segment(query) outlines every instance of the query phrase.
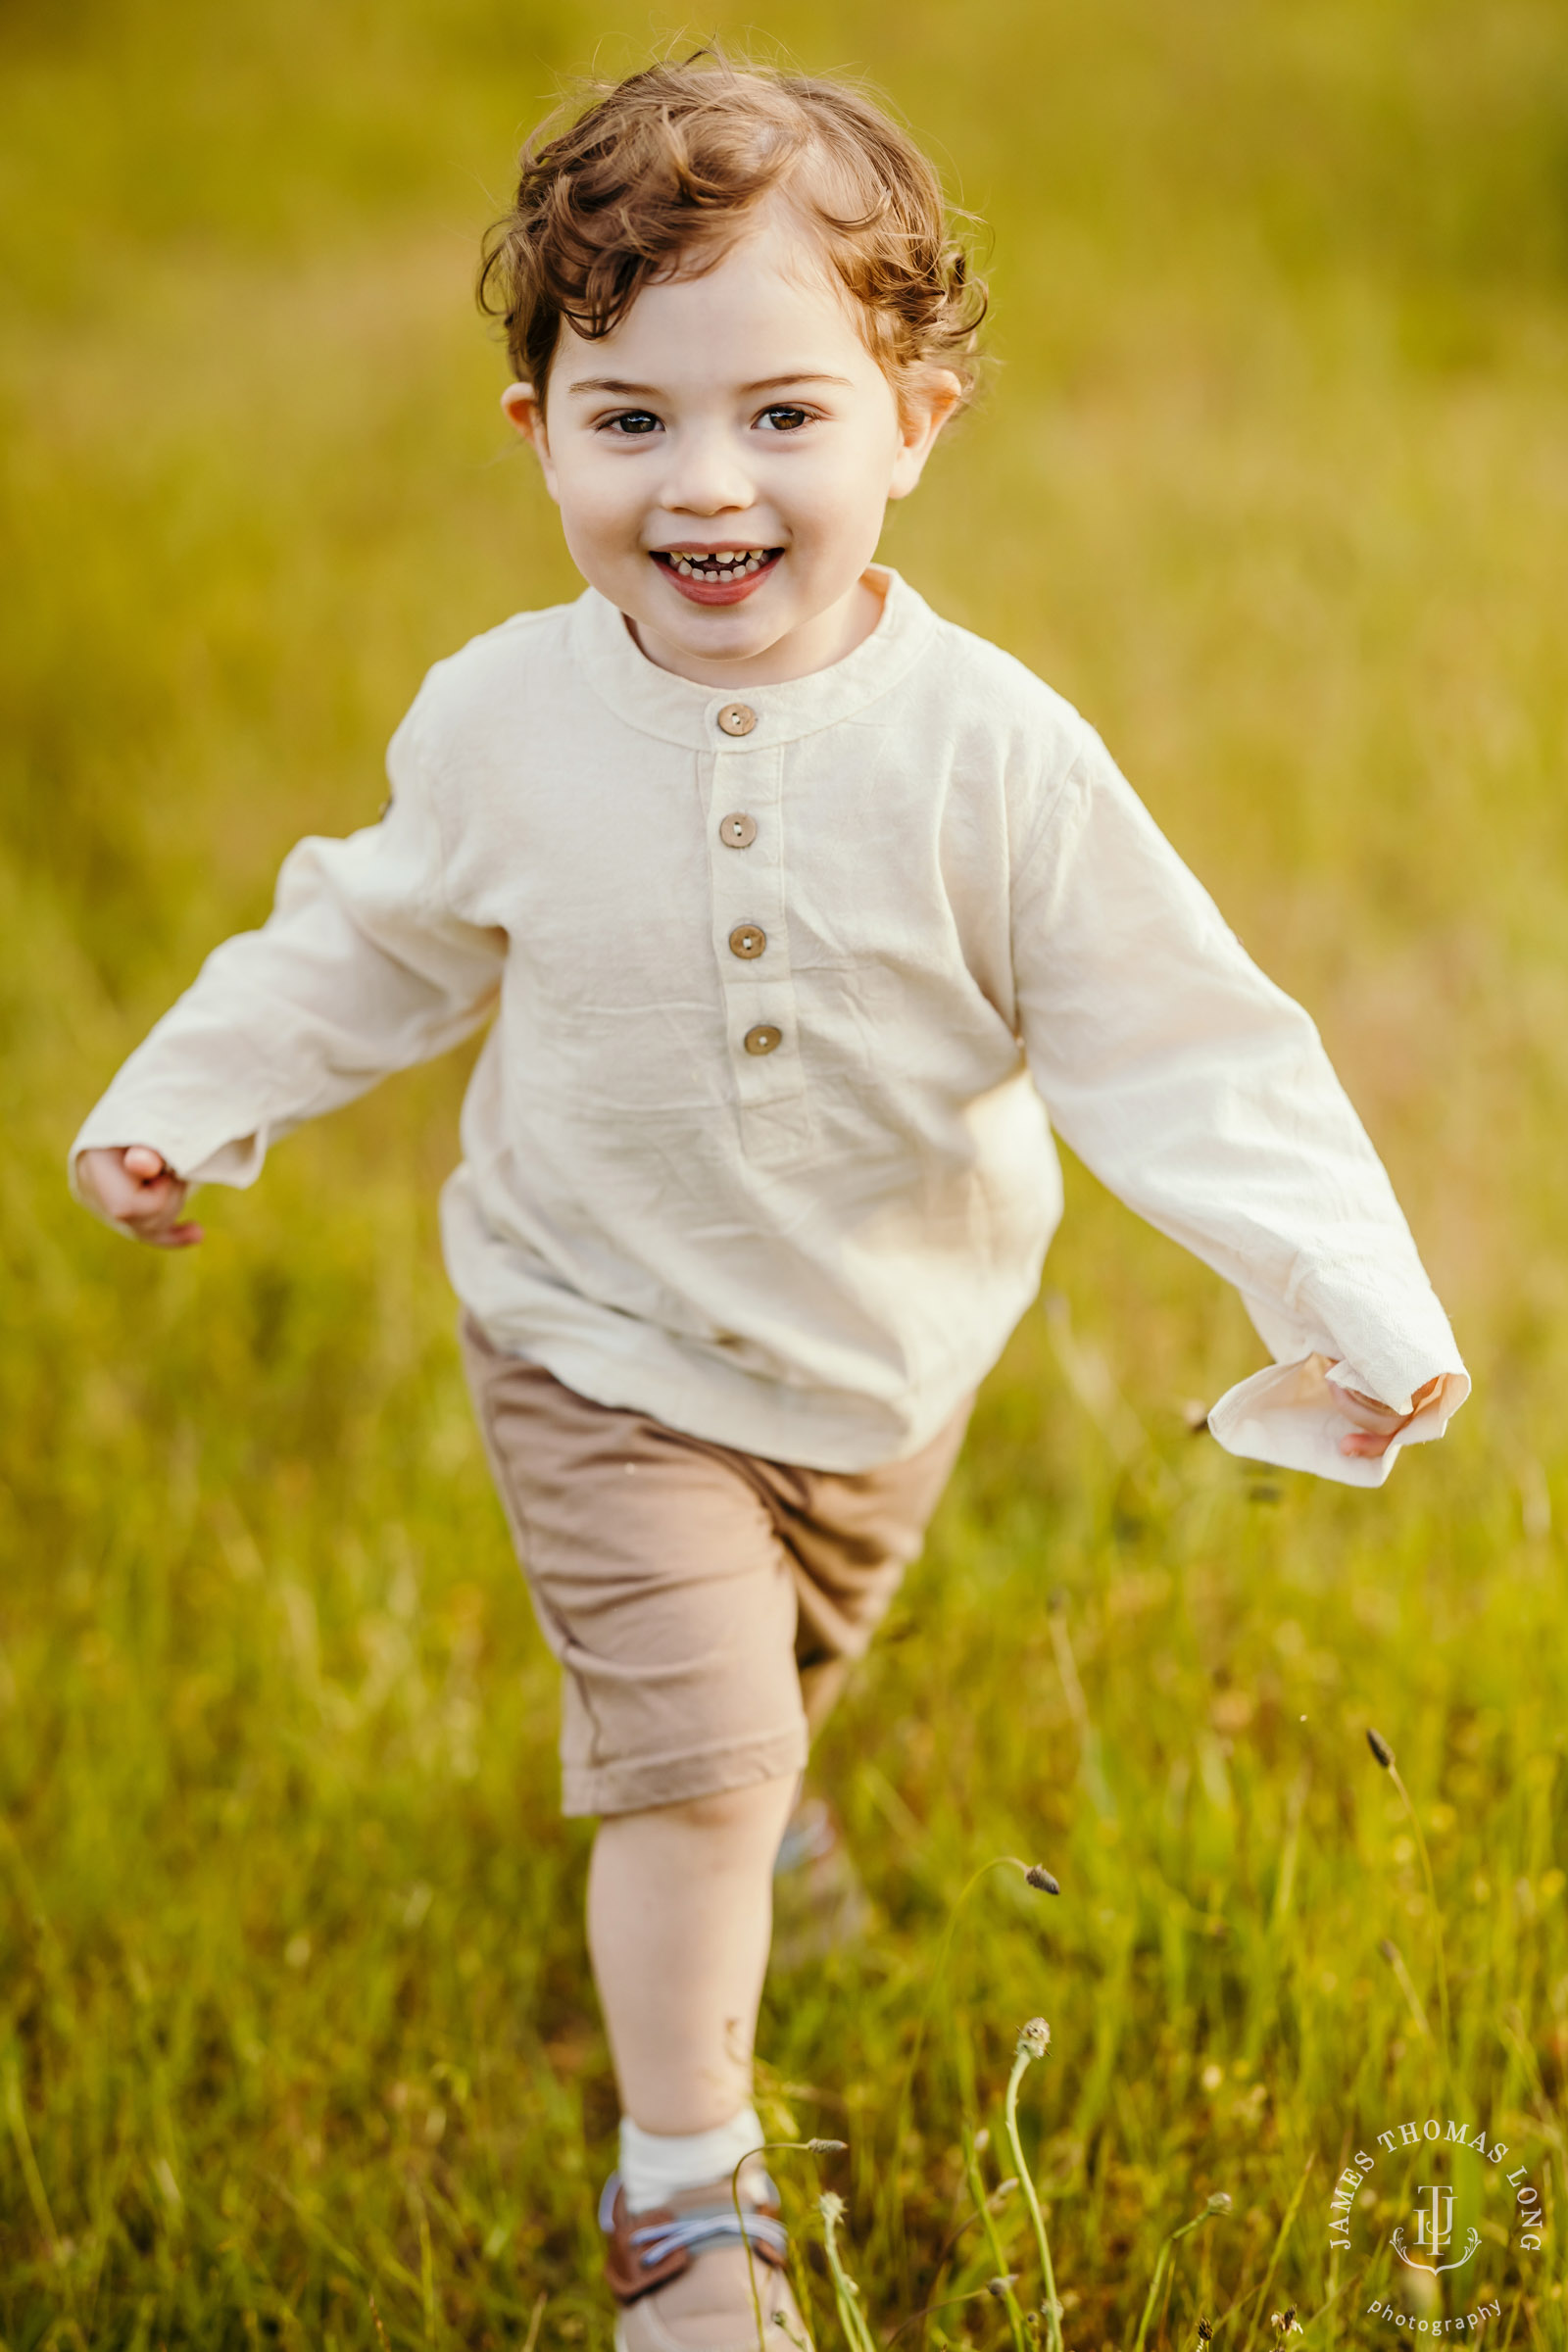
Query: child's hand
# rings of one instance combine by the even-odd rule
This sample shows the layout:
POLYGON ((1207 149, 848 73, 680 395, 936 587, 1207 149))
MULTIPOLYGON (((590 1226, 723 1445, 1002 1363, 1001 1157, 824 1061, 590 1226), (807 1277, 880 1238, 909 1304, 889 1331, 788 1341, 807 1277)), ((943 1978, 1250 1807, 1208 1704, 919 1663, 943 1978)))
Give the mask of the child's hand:
POLYGON ((159 1248, 184 1248, 201 1242, 204 1230, 197 1224, 178 1222, 190 1187, 175 1175, 156 1150, 146 1146, 85 1150, 76 1161, 76 1183, 81 1194, 102 1215, 138 1240, 159 1248))
POLYGON ((1440 1391, 1443 1379, 1440 1373, 1414 1392, 1410 1412, 1399 1414, 1358 1391, 1334 1387, 1339 1407, 1358 1426, 1340 1440, 1340 1451, 1347 1456, 1381 1458, 1391 1442, 1440 1391))

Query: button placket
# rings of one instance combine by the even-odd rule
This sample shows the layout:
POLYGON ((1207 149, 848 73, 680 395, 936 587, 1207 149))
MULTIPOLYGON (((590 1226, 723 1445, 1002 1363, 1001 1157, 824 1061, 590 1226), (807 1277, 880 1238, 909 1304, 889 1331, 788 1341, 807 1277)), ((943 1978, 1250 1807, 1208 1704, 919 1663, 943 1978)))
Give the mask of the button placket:
POLYGON ((788 1103, 803 1095, 795 992, 789 963, 783 831, 783 747, 741 748, 727 745, 713 753, 709 792, 710 899, 713 948, 724 999, 726 1035, 745 1127, 747 1111, 788 1103), (744 843, 737 837, 736 817, 749 819, 744 843))

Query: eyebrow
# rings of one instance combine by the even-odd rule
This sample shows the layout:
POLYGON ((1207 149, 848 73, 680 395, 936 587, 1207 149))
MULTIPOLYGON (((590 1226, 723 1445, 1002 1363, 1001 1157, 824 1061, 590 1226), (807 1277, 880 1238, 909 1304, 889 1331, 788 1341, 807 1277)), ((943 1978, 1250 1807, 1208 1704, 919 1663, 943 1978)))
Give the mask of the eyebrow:
MULTIPOLYGON (((780 374, 744 385, 739 388, 743 393, 754 395, 792 385, 822 384, 853 388, 852 379, 821 371, 799 371, 780 374)), ((576 380, 567 387, 569 394, 596 393, 626 397, 660 397, 659 387, 611 378, 597 377, 576 380)))

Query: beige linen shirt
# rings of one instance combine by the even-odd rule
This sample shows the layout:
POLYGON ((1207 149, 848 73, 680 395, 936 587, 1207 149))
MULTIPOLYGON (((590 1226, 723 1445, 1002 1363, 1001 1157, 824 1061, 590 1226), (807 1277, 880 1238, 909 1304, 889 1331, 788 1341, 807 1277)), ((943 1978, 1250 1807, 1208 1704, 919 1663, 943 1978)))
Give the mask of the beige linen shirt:
POLYGON ((73 1148, 148 1143, 188 1179, 249 1185, 272 1142, 493 1018, 463 1110, 463 1159, 442 1197, 451 1280, 489 1337, 588 1396, 768 1457, 854 1472, 918 1449, 990 1367, 1035 1292, 1062 1200, 1052 1123, 1106 1186, 1238 1287, 1279 1366, 1231 1390, 1210 1424, 1232 1449, 1352 1483, 1380 1484, 1390 1465, 1345 1459, 1330 1362, 1346 1381, 1401 1407, 1431 1374, 1449 1376, 1409 1435, 1437 1436, 1469 1384, 1386 1176, 1303 1012, 1256 969, 1078 713, 1008 655, 938 617, 897 574, 872 570, 884 611, 870 637, 829 669, 736 697, 655 667, 602 596, 512 618, 433 667, 391 744, 385 816, 345 840, 304 839, 286 858, 266 927, 227 941, 119 1074, 73 1148))

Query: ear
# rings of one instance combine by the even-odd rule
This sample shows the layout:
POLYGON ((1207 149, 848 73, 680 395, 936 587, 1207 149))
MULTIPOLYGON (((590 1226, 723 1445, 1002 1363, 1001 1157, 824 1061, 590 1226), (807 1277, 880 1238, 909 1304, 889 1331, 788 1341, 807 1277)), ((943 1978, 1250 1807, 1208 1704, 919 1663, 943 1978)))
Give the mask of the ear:
POLYGON ((547 489, 553 499, 557 496, 554 466, 550 456, 543 404, 530 383, 519 381, 508 385, 500 398, 503 414, 517 432, 530 443, 539 461, 547 489))
POLYGON ((941 429, 959 405, 963 394, 960 378, 948 368, 931 368, 904 390, 900 402, 900 444, 895 460, 889 489, 890 500, 906 497, 914 489, 941 429))

